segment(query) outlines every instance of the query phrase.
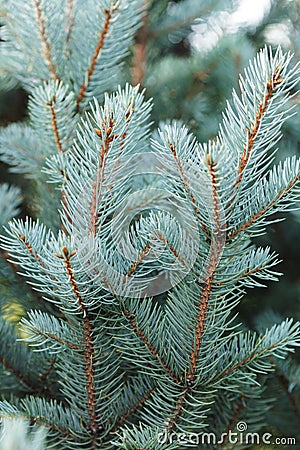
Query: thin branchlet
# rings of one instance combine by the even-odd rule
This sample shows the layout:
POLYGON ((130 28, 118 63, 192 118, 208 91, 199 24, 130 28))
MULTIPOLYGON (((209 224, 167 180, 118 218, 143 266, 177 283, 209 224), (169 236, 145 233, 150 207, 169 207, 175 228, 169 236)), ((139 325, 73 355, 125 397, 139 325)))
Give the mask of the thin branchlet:
MULTIPOLYGON (((66 30, 65 28, 66 36, 66 44, 68 45, 69 42, 71 38, 75 23, 74 10, 74 0, 67 0, 66 7, 66 30)), ((69 50, 67 46, 66 47, 66 57, 69 53, 69 50)))
MULTIPOLYGON (((52 431, 59 432, 62 436, 59 437, 60 441, 65 439, 69 441, 74 439, 71 431, 63 427, 60 427, 57 425, 52 424, 47 417, 39 415, 40 416, 33 417, 35 416, 30 416, 23 414, 18 414, 18 418, 23 418, 21 419, 28 420, 29 418, 29 422, 31 426, 35 424, 41 425, 44 426, 52 431)), ((15 418, 15 415, 6 414, 5 416, 8 417, 15 418)))
POLYGON ((0 364, 2 364, 8 372, 12 373, 22 384, 26 386, 26 388, 30 391, 34 391, 36 387, 34 386, 33 385, 30 380, 25 377, 24 374, 14 368, 13 365, 11 365, 1 354, 0 356, 0 364))
POLYGON ((57 117, 56 112, 54 106, 56 102, 56 97, 53 95, 51 100, 45 104, 49 106, 51 115, 51 121, 57 149, 59 153, 63 153, 63 149, 61 139, 58 128, 57 121, 57 117))
MULTIPOLYGON (((198 311, 195 329, 195 341, 193 344, 192 350, 190 354, 190 367, 188 371, 188 377, 192 380, 195 378, 197 365, 198 363, 200 351, 202 343, 202 339, 205 328, 205 322, 215 275, 219 260, 222 248, 222 243, 217 239, 215 251, 210 253, 209 258, 209 262, 207 268, 207 275, 205 279, 198 307, 198 311)), ((221 233, 222 227, 220 215, 220 207, 218 197, 216 175, 215 169, 216 163, 212 161, 210 155, 207 155, 207 162, 211 179, 213 198, 213 210, 215 226, 215 232, 217 236, 221 233)))
MULTIPOLYGON (((247 139, 244 145, 243 152, 240 158, 240 161, 238 169, 238 178, 233 188, 237 189, 243 179, 244 171, 249 161, 262 121, 268 109, 270 103, 275 91, 276 87, 281 84, 283 80, 280 75, 281 68, 279 65, 274 72, 271 78, 267 83, 266 87, 267 87, 265 96, 260 102, 256 115, 255 119, 252 123, 250 129, 246 129, 247 135, 247 139)), ((230 201, 233 202, 234 198, 230 201)))
POLYGON ((188 392, 186 389, 179 397, 177 401, 176 405, 171 417, 165 422, 168 432, 171 432, 176 424, 179 418, 182 414, 184 406, 186 402, 186 397, 188 392))
POLYGON ((101 126, 102 130, 95 128, 93 129, 102 142, 100 148, 100 153, 99 164, 96 172, 95 179, 93 186, 93 192, 92 199, 90 207, 90 222, 89 233, 95 236, 97 232, 98 212, 98 208, 101 197, 101 188, 104 181, 105 175, 106 160, 111 144, 115 138, 119 136, 112 132, 113 131, 115 124, 113 117, 110 117, 107 126, 106 122, 101 122, 101 126))
POLYGON ((35 252, 34 251, 31 245, 27 239, 26 239, 25 235, 23 235, 19 236, 20 240, 23 241, 28 251, 33 258, 35 258, 39 265, 44 268, 45 267, 41 260, 40 256, 35 252))
POLYGON ((93 449, 97 449, 97 444, 96 442, 97 438, 96 433, 101 427, 97 413, 96 402, 96 389, 94 381, 95 369, 95 350, 92 336, 93 328, 91 320, 90 320, 88 308, 84 302, 77 284, 71 262, 72 255, 74 257, 74 252, 69 253, 68 249, 64 246, 62 250, 63 259, 72 289, 77 300, 81 311, 83 320, 84 342, 85 364, 87 398, 89 418, 89 423, 88 428, 93 435, 93 449))
POLYGON ((44 51, 46 63, 53 79, 58 80, 59 80, 59 76, 57 75, 57 71, 54 64, 52 60, 51 52, 51 48, 48 36, 47 35, 46 28, 41 5, 41 1, 39 0, 33 0, 34 5, 36 9, 36 15, 38 27, 42 42, 42 44, 44 51))
MULTIPOLYGON (((172 153, 179 170, 184 186, 188 194, 193 205, 193 208, 197 217, 199 221, 200 219, 200 211, 199 211, 196 199, 190 187, 188 178, 184 172, 182 164, 179 157, 177 153, 176 145, 174 143, 170 142, 168 143, 169 147, 172 153)), ((206 225, 204 224, 200 221, 200 225, 207 235, 211 234, 210 233, 206 225)))
POLYGON ((168 247, 171 252, 180 263, 184 266, 186 266, 186 263, 182 257, 175 248, 160 231, 156 231, 158 232, 156 233, 158 237, 164 245, 168 247))
POLYGON ((220 210, 219 198, 217 190, 217 181, 216 168, 216 164, 212 159, 210 154, 207 154, 206 160, 208 165, 209 173, 211 179, 213 207, 213 211, 215 224, 215 232, 216 234, 220 232, 222 227, 221 225, 220 210))
POLYGON ((234 365, 229 367, 224 371, 220 374, 220 378, 223 378, 232 373, 242 368, 259 357, 264 353, 270 352, 271 351, 277 347, 279 343, 277 342, 276 342, 259 352, 253 352, 248 356, 238 363, 234 365))
POLYGON ((72 349, 77 351, 81 351, 82 349, 82 348, 63 339, 50 332, 46 331, 40 331, 37 327, 33 327, 34 331, 41 336, 45 336, 44 335, 48 338, 58 343, 68 347, 72 349))
POLYGON ((108 34, 113 13, 116 9, 116 6, 112 9, 104 9, 103 11, 105 16, 103 28, 96 46, 94 53, 92 57, 91 62, 87 70, 87 73, 85 79, 82 83, 76 101, 76 107, 78 112, 81 103, 88 88, 91 79, 94 73, 99 56, 101 52, 104 47, 105 41, 108 34))
POLYGON ((136 270, 143 262, 145 258, 149 253, 152 247, 152 245, 150 241, 143 249, 140 254, 139 258, 134 262, 131 264, 130 268, 127 273, 124 277, 124 283, 125 283, 127 279, 133 276, 136 271, 136 270))
POLYGON ((300 175, 294 177, 285 188, 278 193, 273 200, 269 202, 249 219, 245 222, 237 229, 233 231, 228 235, 228 239, 232 239, 238 235, 242 232, 246 230, 272 209, 272 207, 286 195, 288 194, 290 190, 294 188, 296 184, 300 181, 300 175))
POLYGON ((172 370, 161 356, 159 353, 151 343, 144 333, 139 327, 135 319, 135 315, 131 313, 127 308, 125 311, 125 316, 130 324, 134 332, 141 340, 149 350, 152 355, 161 365, 169 375, 175 382, 179 384, 181 382, 180 381, 172 370))
MULTIPOLYGON (((217 241, 215 252, 211 252, 209 256, 209 262, 207 268, 207 275, 204 281, 197 312, 195 327, 195 337, 190 354, 190 364, 186 372, 187 387, 179 398, 172 415, 169 420, 168 430, 171 431, 177 422, 183 410, 184 405, 186 401, 186 397, 190 389, 195 383, 197 367, 199 360, 206 320, 215 274, 222 248, 222 244, 217 241)), ((210 155, 207 155, 207 162, 211 179, 213 198, 215 230, 216 235, 221 234, 222 226, 220 215, 220 207, 218 198, 216 172, 215 171, 216 163, 212 161, 210 155)))
POLYGON ((275 373, 278 379, 283 387, 288 398, 291 404, 293 410, 297 418, 300 419, 300 406, 298 398, 297 400, 297 395, 290 389, 290 385, 289 381, 284 374, 280 372, 278 368, 273 361, 275 368, 275 373))
POLYGON ((136 411, 143 407, 144 404, 150 399, 153 394, 157 389, 155 386, 154 388, 149 391, 141 398, 127 411, 121 416, 116 425, 111 433, 116 434, 119 429, 121 425, 127 421, 129 417, 133 415, 136 411))
POLYGON ((244 404, 241 400, 241 402, 232 406, 235 412, 228 425, 225 432, 223 433, 222 434, 220 445, 221 447, 225 446, 226 443, 228 439, 228 437, 230 433, 234 428, 242 413, 244 409, 244 404))

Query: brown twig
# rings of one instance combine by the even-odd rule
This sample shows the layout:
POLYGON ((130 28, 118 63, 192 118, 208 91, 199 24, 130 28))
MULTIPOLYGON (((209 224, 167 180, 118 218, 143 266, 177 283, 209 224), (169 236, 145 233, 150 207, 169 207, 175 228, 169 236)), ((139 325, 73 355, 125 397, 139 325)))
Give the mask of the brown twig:
MULTIPOLYGON (((52 430, 55 431, 59 431, 60 433, 65 435, 68 441, 73 439, 70 431, 64 428, 61 428, 56 425, 51 424, 49 423, 49 419, 43 416, 41 416, 31 417, 25 414, 17 414, 18 419, 19 418, 23 418, 21 419, 29 420, 31 425, 33 425, 36 423, 43 426, 47 427, 52 430)), ((15 418, 16 414, 6 414, 2 416, 0 417, 8 417, 15 418)))
POLYGON ((270 346, 264 349, 260 352, 255 352, 251 355, 231 367, 229 367, 220 375, 220 379, 226 377, 229 373, 233 373, 234 371, 238 370, 260 356, 260 354, 273 350, 277 345, 277 343, 275 343, 270 346))
POLYGON ((247 130, 247 141, 245 142, 243 152, 240 158, 240 162, 238 170, 239 177, 234 186, 237 189, 242 180, 244 171, 246 166, 248 162, 255 143, 255 140, 258 134, 262 120, 267 110, 267 109, 275 90, 275 87, 283 82, 283 80, 280 75, 280 67, 279 65, 272 76, 271 80, 267 82, 267 92, 263 99, 261 100, 255 119, 251 125, 250 130, 247 130))
POLYGON ((128 417, 132 416, 138 409, 142 407, 155 391, 156 387, 152 389, 143 397, 132 407, 126 412, 123 415, 118 421, 117 424, 114 429, 111 433, 117 433, 117 432, 121 425, 127 421, 128 417))
POLYGON ((205 321, 211 292, 214 275, 214 270, 205 280, 203 289, 198 307, 197 321, 195 327, 195 342, 192 347, 190 355, 190 359, 191 363, 188 373, 188 377, 192 382, 194 380, 200 351, 202 343, 202 338, 205 328, 205 321))
POLYGON ((222 441, 218 443, 220 443, 220 447, 222 447, 225 445, 228 438, 229 433, 233 430, 236 423, 239 419, 241 415, 244 408, 244 406, 242 402, 237 405, 235 405, 236 412, 234 414, 227 428, 225 433, 222 433, 222 441))
POLYGON ((133 275, 140 264, 142 264, 142 263, 144 259, 152 248, 152 244, 150 243, 148 243, 144 248, 141 253, 138 259, 133 263, 132 264, 128 272, 124 277, 124 282, 133 275))
POLYGON ((158 352, 150 342, 143 332, 139 328, 137 324, 135 319, 135 315, 130 313, 130 312, 127 308, 125 311, 125 315, 131 326, 134 332, 141 340, 149 350, 155 359, 157 359, 162 366, 170 376, 176 383, 180 383, 180 381, 173 372, 172 370, 167 364, 164 360, 159 354, 158 352))
POLYGON ((186 265, 185 261, 183 259, 179 254, 177 251, 168 241, 162 234, 161 232, 157 231, 157 233, 156 233, 159 239, 163 242, 165 246, 167 246, 171 252, 180 263, 184 266, 186 265))
POLYGON ((171 418, 169 418, 166 422, 168 432, 171 432, 176 424, 181 414, 186 401, 187 390, 185 390, 180 396, 177 402, 171 418))
POLYGON ((92 201, 90 207, 90 220, 91 224, 90 226, 89 233, 95 236, 97 231, 98 209, 98 189, 104 181, 104 172, 106 163, 106 159, 111 143, 118 135, 113 133, 113 128, 115 124, 112 116, 109 120, 109 124, 108 126, 104 123, 102 123, 102 130, 95 128, 93 129, 97 135, 102 141, 100 152, 99 166, 96 172, 96 179, 93 186, 93 194, 92 201))
POLYGON ((49 106, 51 114, 51 121, 54 135, 57 149, 59 153, 62 153, 63 151, 61 140, 58 129, 57 123, 57 119, 56 112, 54 106, 56 102, 56 98, 54 95, 50 101, 45 104, 48 106, 49 106))
POLYGON ((112 12, 116 10, 116 8, 110 10, 108 9, 104 9, 105 18, 103 28, 98 41, 90 64, 87 70, 87 74, 81 86, 76 100, 77 110, 78 112, 80 105, 81 101, 82 101, 89 84, 92 76, 95 70, 98 58, 104 46, 106 37, 107 37, 112 17, 112 12))
POLYGON ((207 162, 211 179, 212 190, 213 200, 213 211, 216 224, 216 227, 217 231, 221 231, 220 213, 219 202, 217 190, 217 180, 215 168, 216 167, 216 163, 212 161, 211 157, 208 153, 207 156, 207 162))
MULTIPOLYGON (((217 240, 217 245, 214 251, 209 254, 209 263, 207 267, 207 273, 202 290, 199 303, 195 326, 195 339, 190 354, 190 365, 187 371, 186 376, 188 387, 192 386, 195 382, 197 365, 199 360, 200 352, 202 344, 203 334, 205 330, 205 322, 215 275, 219 259, 221 252, 222 246, 217 240)), ((214 216, 216 224, 216 229, 215 231, 218 236, 222 230, 222 226, 220 216, 215 167, 215 163, 212 162, 210 155, 207 155, 207 161, 211 178, 213 196, 214 216)), ((170 424, 170 429, 172 429, 177 421, 180 415, 185 402, 188 389, 185 389, 178 401, 172 416, 169 420, 170 424)), ((172 145, 171 149, 176 155, 174 147, 172 145)))
POLYGON ((44 265, 41 260, 39 256, 36 252, 34 252, 32 247, 30 243, 27 241, 25 236, 23 235, 19 236, 20 240, 23 241, 31 256, 35 258, 39 265, 44 268, 44 265))
MULTIPOLYGON (((195 197, 190 188, 188 179, 184 172, 182 165, 177 153, 176 146, 176 145, 169 142, 169 147, 174 157, 175 161, 177 165, 185 188, 192 202, 194 211, 195 211, 196 217, 200 218, 200 211, 198 210, 197 203, 195 197)), ((200 224, 202 228, 208 236, 210 234, 208 229, 205 224, 204 224, 200 222, 200 224)))
POLYGON ((59 80, 55 67, 52 61, 51 54, 51 49, 47 34, 45 25, 44 20, 42 16, 42 11, 41 4, 40 0, 33 0, 36 10, 36 14, 38 26, 41 37, 42 43, 44 50, 46 61, 47 64, 53 79, 59 80))
MULTIPOLYGON (((214 278, 222 248, 222 243, 217 240, 216 248, 209 254, 209 263, 207 267, 207 275, 205 279, 198 307, 197 321, 195 327, 195 342, 193 345, 190 357, 191 364, 187 376, 192 381, 194 380, 202 342, 202 338, 205 328, 205 321, 209 304, 214 278)), ((213 211, 216 227, 215 232, 218 237, 222 230, 222 226, 220 216, 219 200, 218 199, 216 175, 215 168, 216 164, 211 159, 210 155, 207 155, 207 162, 211 179, 213 198, 213 211)))
POLYGON ((245 230, 254 223, 267 212, 271 209, 274 204, 278 201, 292 189, 295 185, 297 183, 300 181, 300 176, 295 176, 297 177, 294 177, 286 188, 281 190, 273 200, 269 202, 266 206, 252 216, 252 217, 236 230, 235 230, 228 235, 228 238, 231 239, 233 238, 241 232, 245 230))
POLYGON ((74 12, 74 0, 68 0, 67 2, 66 23, 66 44, 68 44, 71 38, 72 32, 74 27, 75 21, 73 14, 74 12))
POLYGON ((0 355, 0 363, 4 366, 7 371, 11 373, 22 383, 31 391, 35 391, 35 387, 31 384, 30 380, 26 379, 22 373, 14 369, 14 368, 4 357, 0 355))
POLYGON ((279 371, 275 363, 275 373, 277 377, 282 385, 288 397, 293 409, 296 416, 300 419, 300 408, 295 396, 291 390, 290 392, 289 386, 289 382, 287 378, 281 373, 279 371))
POLYGON ((36 327, 34 327, 35 332, 40 335, 43 336, 45 335, 46 336, 50 339, 55 341, 65 346, 67 346, 72 349, 77 351, 81 351, 82 349, 79 347, 58 337, 51 333, 46 331, 42 332, 36 327))
POLYGON ((92 336, 93 327, 89 315, 89 311, 82 298, 75 277, 71 263, 71 259, 74 253, 69 254, 68 248, 64 247, 62 249, 63 259, 72 289, 77 300, 82 313, 83 323, 84 339, 85 366, 87 397, 89 420, 89 428, 93 435, 93 450, 97 450, 98 448, 96 440, 97 438, 97 432, 101 427, 97 416, 96 397, 96 390, 94 381, 95 367, 95 351, 92 336))

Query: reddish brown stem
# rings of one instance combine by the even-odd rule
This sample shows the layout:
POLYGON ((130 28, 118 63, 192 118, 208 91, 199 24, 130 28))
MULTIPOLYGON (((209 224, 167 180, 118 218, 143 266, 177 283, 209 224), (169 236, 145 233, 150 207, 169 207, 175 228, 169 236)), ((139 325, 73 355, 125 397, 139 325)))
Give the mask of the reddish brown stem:
POLYGON ((150 342, 143 332, 140 330, 135 320, 135 315, 131 314, 129 310, 128 309, 125 311, 125 315, 129 322, 134 332, 141 340, 149 350, 155 359, 157 359, 162 366, 170 376, 176 383, 180 383, 180 381, 176 376, 171 369, 164 360, 159 354, 158 352, 150 342))
POLYGON ((105 18, 103 28, 96 46, 90 65, 87 70, 87 75, 80 88, 76 102, 77 106, 77 110, 79 110, 80 104, 84 96, 89 84, 92 77, 94 73, 98 58, 104 46, 106 37, 107 37, 112 17, 112 11, 108 9, 104 9, 105 18))
POLYGON ((99 194, 98 190, 104 180, 104 174, 106 159, 111 143, 118 135, 113 133, 113 128, 115 124, 112 117, 110 118, 108 127, 105 123, 102 123, 102 130, 95 128, 95 132, 101 140, 103 139, 100 150, 99 166, 96 173, 96 179, 94 183, 93 190, 93 195, 92 202, 90 208, 90 215, 91 225, 89 231, 90 234, 96 235, 97 230, 98 212, 99 194), (105 136, 105 139, 102 138, 105 136))
POLYGON ((42 43, 44 50, 46 62, 53 78, 54 79, 59 80, 55 67, 52 61, 51 54, 51 49, 50 45, 46 31, 45 23, 43 17, 42 11, 41 4, 40 0, 33 0, 36 10, 36 14, 38 26, 41 37, 42 43))
POLYGON ((44 266, 38 254, 34 252, 32 247, 30 243, 27 241, 25 236, 23 235, 19 236, 19 237, 24 243, 30 254, 30 255, 34 257, 41 267, 45 267, 44 266))
POLYGON ((56 112, 54 106, 56 102, 56 99, 54 95, 49 103, 48 101, 45 105, 49 106, 51 114, 51 121, 54 135, 57 149, 59 153, 62 153, 63 151, 61 140, 58 129, 57 123, 57 119, 56 112))
POLYGON ((134 262, 131 266, 128 272, 124 277, 124 281, 125 283, 126 279, 132 277, 139 265, 142 264, 142 263, 144 259, 147 255, 151 249, 152 247, 151 243, 148 243, 143 250, 140 255, 137 261, 134 262))
POLYGON ((51 333, 46 331, 42 332, 38 329, 39 328, 34 327, 35 332, 40 335, 42 336, 44 335, 51 339, 52 340, 57 342, 72 349, 78 351, 79 351, 83 350, 79 347, 58 337, 51 333))
POLYGON ((180 263, 185 266, 186 264, 182 257, 181 257, 177 251, 159 231, 158 230, 157 234, 159 238, 164 244, 165 245, 169 248, 171 252, 180 263))
POLYGON ((237 188, 241 182, 243 177, 244 170, 248 162, 255 143, 255 140, 259 131, 262 120, 266 112, 277 85, 282 84, 283 80, 280 76, 280 65, 275 71, 271 79, 267 84, 267 92, 265 97, 261 101, 254 121, 251 125, 250 130, 247 130, 247 141, 245 142, 243 152, 241 156, 238 171, 239 177, 235 184, 235 188, 237 188))
POLYGON ((289 388, 289 382, 287 378, 282 374, 279 371, 276 366, 275 371, 275 372, 287 395, 294 411, 294 412, 298 419, 300 419, 300 408, 295 396, 291 390, 289 388))
MULTIPOLYGON (((181 162, 177 154, 176 146, 170 142, 169 143, 169 147, 173 155, 179 170, 183 183, 188 194, 191 200, 196 216, 196 217, 200 218, 200 211, 198 210, 197 203, 195 197, 190 188, 188 179, 184 172, 181 162)), ((210 234, 208 228, 202 223, 200 223, 200 224, 202 228, 208 236, 210 234)))
POLYGON ((123 423, 127 421, 128 417, 132 416, 137 410, 143 406, 145 402, 149 399, 154 392, 155 392, 156 388, 154 388, 150 391, 142 398, 132 407, 125 413, 123 415, 119 420, 115 428, 114 429, 113 433, 117 433, 116 432, 123 423))
POLYGON ((5 359, 0 354, 0 363, 4 366, 7 371, 11 373, 22 383, 31 391, 34 391, 35 389, 36 388, 32 386, 29 380, 26 380, 22 373, 14 369, 14 367, 5 359))
POLYGON ((215 168, 217 164, 213 162, 210 155, 208 153, 207 155, 207 162, 211 179, 212 192, 213 198, 213 211, 215 220, 216 230, 218 232, 220 232, 221 228, 220 211, 219 204, 219 200, 217 190, 217 177, 215 168))
POLYGON ((220 446, 223 447, 226 442, 228 438, 227 437, 232 430, 233 430, 236 423, 239 419, 244 408, 244 406, 242 402, 237 405, 235 405, 235 407, 236 411, 229 424, 225 432, 226 433, 222 433, 222 442, 220 442, 220 446))
POLYGON ((73 14, 74 12, 74 0, 68 0, 67 4, 66 21, 66 34, 67 32, 66 39, 66 44, 68 44, 71 38, 71 37, 75 22, 73 14))
POLYGON ((96 391, 94 382, 95 366, 95 353, 92 335, 93 327, 89 315, 89 311, 82 298, 76 281, 71 263, 72 253, 70 255, 67 248, 64 246, 62 250, 64 262, 69 279, 70 284, 77 300, 82 313, 83 320, 84 340, 85 366, 87 397, 89 420, 90 420, 89 427, 94 436, 93 441, 94 448, 97 449, 96 442, 96 434, 99 428, 96 405, 96 391))
POLYGON ((186 400, 187 391, 184 391, 180 396, 177 402, 171 418, 167 420, 167 426, 168 432, 171 432, 176 424, 181 414, 182 414, 182 410, 185 404, 186 400))
MULTIPOLYGON (((203 288, 198 307, 197 321, 195 327, 195 339, 190 356, 191 365, 187 374, 190 381, 195 380, 196 369, 199 358, 200 351, 202 343, 202 339, 205 328, 205 322, 215 274, 221 252, 222 246, 218 240, 215 251, 210 253, 209 262, 207 269, 207 275, 205 279, 203 288)), ((215 232, 217 236, 221 233, 222 226, 220 218, 220 213, 217 189, 217 181, 215 169, 216 164, 211 159, 210 155, 207 155, 207 162, 211 179, 213 198, 213 211, 216 228, 215 232)))
POLYGON ((291 190, 295 185, 297 183, 300 181, 300 176, 297 176, 293 178, 293 179, 286 188, 280 191, 274 199, 270 202, 263 208, 252 216, 252 217, 236 230, 235 230, 228 235, 228 237, 230 240, 253 224, 261 217, 272 208, 272 206, 291 190))

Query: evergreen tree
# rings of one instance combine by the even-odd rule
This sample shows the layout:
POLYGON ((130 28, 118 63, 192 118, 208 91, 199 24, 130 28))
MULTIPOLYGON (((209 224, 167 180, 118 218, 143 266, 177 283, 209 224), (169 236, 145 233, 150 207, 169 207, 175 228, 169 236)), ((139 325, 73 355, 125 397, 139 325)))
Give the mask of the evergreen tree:
MULTIPOLYGON (((274 164, 274 152, 284 124, 289 119, 300 72, 290 53, 265 47, 249 64, 225 111, 217 137, 201 145, 186 126, 177 120, 153 126, 150 120, 166 119, 171 96, 176 113, 168 117, 186 120, 198 137, 196 107, 202 103, 192 85, 187 97, 192 99, 187 109, 180 90, 160 98, 155 75, 169 66, 167 33, 175 33, 177 51, 193 18, 212 13, 218 2, 183 1, 178 3, 119 0, 96 2, 58 1, 34 0, 20 5, 19 0, 7 0, 3 7, 3 84, 12 78, 29 92, 28 121, 3 127, 0 138, 2 160, 31 181, 32 197, 29 204, 30 218, 9 220, 20 212, 20 190, 3 184, 0 193, 1 223, 5 225, 2 238, 0 345, 1 417, 28 418, 33 429, 41 425, 47 428, 47 448, 102 448, 149 449, 197 447, 195 439, 199 437, 199 448, 247 448, 249 443, 231 444, 228 433, 240 430, 245 421, 249 432, 259 432, 272 405, 268 390, 270 374, 277 371, 298 413, 294 392, 299 379, 297 365, 286 356, 300 343, 299 322, 269 316, 258 319, 257 332, 251 332, 238 318, 237 309, 246 289, 277 279, 277 254, 255 244, 267 225, 277 222, 279 213, 290 209, 299 198, 300 162, 295 156, 274 164), (133 83, 142 82, 149 92, 124 83, 129 70, 126 57, 133 47, 133 83), (201 443, 201 433, 215 433, 218 443, 208 440, 201 443), (12 314, 18 306, 23 319, 14 325, 12 314), (157 90, 152 116, 152 102, 146 99, 157 90), (149 35, 160 39, 148 46, 149 35), (174 8, 170 15, 161 14, 167 9, 174 8)), ((180 48, 194 67, 210 65, 198 55, 192 55, 184 43, 180 48)), ((172 55, 173 71, 177 73, 186 63, 172 55)), ((205 138, 212 137, 214 129, 206 126, 205 138)))

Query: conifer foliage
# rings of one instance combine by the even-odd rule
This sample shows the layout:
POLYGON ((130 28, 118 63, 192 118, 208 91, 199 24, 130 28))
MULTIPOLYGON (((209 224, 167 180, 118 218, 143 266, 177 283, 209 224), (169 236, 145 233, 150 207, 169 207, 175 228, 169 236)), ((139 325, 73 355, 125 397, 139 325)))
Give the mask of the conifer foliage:
POLYGON ((229 433, 242 421, 247 422, 249 431, 259 431, 271 403, 263 394, 266 374, 275 370, 277 360, 286 358, 300 343, 299 323, 288 318, 257 333, 249 331, 238 321, 237 308, 246 288, 263 285, 266 280, 277 280, 277 255, 268 248, 257 247, 253 241, 275 219, 274 214, 293 207, 300 194, 300 160, 294 157, 274 166, 273 159, 284 122, 292 113, 289 101, 300 78, 299 64, 294 63, 290 54, 263 48, 240 77, 240 94, 235 92, 225 111, 218 136, 207 143, 199 143, 184 124, 174 121, 153 131, 151 121, 151 103, 139 87, 123 83, 120 67, 142 22, 144 2, 139 0, 99 1, 64 1, 34 0, 23 2, 8 0, 4 4, 4 69, 29 91, 29 116, 26 123, 8 125, 0 134, 1 158, 16 172, 35 180, 36 217, 9 220, 18 213, 20 191, 5 185, 0 190, 1 220, 3 224, 1 276, 8 278, 11 295, 1 297, 0 338, 0 417, 27 418, 34 429, 41 425, 47 428, 47 448, 126 449, 178 449, 195 445, 194 441, 180 443, 180 433, 214 433, 219 442, 205 448, 224 448, 229 433), (25 311, 17 327, 7 319, 7 299, 14 295, 25 311), (19 291, 24 278, 29 286, 19 291))

